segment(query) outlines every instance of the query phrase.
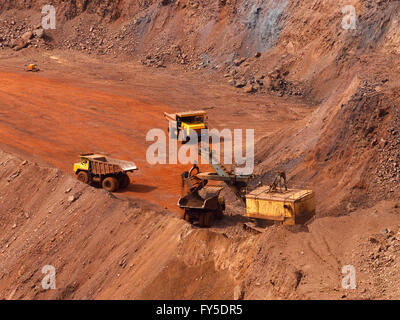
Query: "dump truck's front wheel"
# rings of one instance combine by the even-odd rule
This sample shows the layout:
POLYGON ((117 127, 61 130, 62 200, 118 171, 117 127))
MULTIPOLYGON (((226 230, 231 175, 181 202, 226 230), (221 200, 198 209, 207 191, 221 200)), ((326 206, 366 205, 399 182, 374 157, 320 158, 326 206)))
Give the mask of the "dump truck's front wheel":
POLYGON ((77 179, 82 182, 85 183, 89 183, 89 176, 88 172, 84 171, 80 171, 77 175, 77 179))
POLYGON ((110 192, 114 192, 114 191, 118 190, 119 186, 119 182, 118 182, 117 178, 113 177, 108 177, 103 180, 102 185, 103 189, 104 189, 110 192))

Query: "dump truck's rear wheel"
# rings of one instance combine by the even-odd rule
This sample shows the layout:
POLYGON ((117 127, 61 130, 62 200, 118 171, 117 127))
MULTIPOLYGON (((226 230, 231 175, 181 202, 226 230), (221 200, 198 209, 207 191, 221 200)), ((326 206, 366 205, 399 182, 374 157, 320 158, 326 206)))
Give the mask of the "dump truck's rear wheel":
POLYGON ((108 177, 103 180, 102 185, 103 189, 104 189, 110 192, 114 192, 114 191, 118 190, 119 186, 119 184, 118 180, 114 177, 108 177))
POLYGON ((126 174, 124 174, 120 177, 119 182, 120 188, 124 188, 128 187, 130 183, 130 179, 128 175, 126 174))
POLYGON ((85 171, 80 171, 77 176, 77 179, 82 182, 85 183, 89 183, 89 174, 85 171))

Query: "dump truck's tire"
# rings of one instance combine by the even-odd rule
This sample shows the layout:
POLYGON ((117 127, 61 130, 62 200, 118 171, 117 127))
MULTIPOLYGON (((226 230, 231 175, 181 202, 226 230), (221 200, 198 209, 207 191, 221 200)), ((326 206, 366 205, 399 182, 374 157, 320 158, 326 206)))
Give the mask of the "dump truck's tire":
POLYGON ((119 183, 117 178, 113 177, 108 177, 103 180, 102 185, 103 189, 104 189, 110 192, 114 192, 114 191, 118 190, 119 186, 119 183))
POLYGON ((215 219, 220 220, 224 219, 223 218, 223 211, 224 210, 220 209, 216 212, 215 217, 215 219))
POLYGON ((214 222, 215 216, 214 212, 211 212, 211 211, 206 214, 206 227, 208 227, 208 228, 213 226, 214 222))
POLYGON ((77 176, 77 179, 82 182, 85 183, 89 183, 89 174, 85 171, 80 171, 77 176))
POLYGON ((207 227, 212 227, 214 225, 214 221, 215 217, 214 212, 210 212, 212 211, 208 212, 206 215, 207 221, 207 227))
POLYGON ((200 227, 204 228, 205 226, 206 228, 206 223, 205 218, 206 214, 200 214, 199 217, 199 223, 200 227))
POLYGON ((185 210, 183 211, 182 211, 180 215, 181 219, 186 220, 184 221, 190 222, 190 215, 189 211, 185 210))
POLYGON ((223 199, 222 202, 219 201, 218 209, 215 214, 215 219, 220 220, 222 220, 224 215, 224 212, 226 208, 225 202, 223 199))
POLYGON ((127 174, 123 174, 120 178, 119 180, 119 184, 120 188, 124 188, 128 187, 130 183, 130 179, 128 175, 127 174))
POLYGON ((200 227, 207 228, 212 227, 214 223, 214 212, 210 211, 209 212, 202 214, 200 214, 199 219, 199 223, 200 227))

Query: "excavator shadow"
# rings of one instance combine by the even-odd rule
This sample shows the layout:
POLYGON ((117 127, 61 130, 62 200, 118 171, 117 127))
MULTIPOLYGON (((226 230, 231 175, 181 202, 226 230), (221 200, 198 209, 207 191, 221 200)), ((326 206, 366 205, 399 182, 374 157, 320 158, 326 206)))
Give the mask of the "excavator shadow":
POLYGON ((230 227, 234 227, 238 225, 242 225, 244 222, 249 221, 244 217, 239 215, 233 216, 228 216, 224 215, 222 219, 219 220, 215 219, 212 225, 213 226, 202 227, 198 221, 191 223, 190 223, 192 228, 197 229, 201 229, 205 230, 212 229, 219 229, 223 230, 230 227))
POLYGON ((250 219, 240 214, 238 214, 231 216, 225 214, 221 220, 216 220, 211 228, 220 229, 224 229, 228 227, 242 226, 244 230, 250 233, 256 234, 260 234, 265 232, 269 228, 273 226, 281 226, 285 229, 292 233, 309 233, 308 224, 284 225, 275 221, 250 219))
POLYGON ((224 214, 223 218, 220 220, 216 220, 212 228, 220 229, 224 229, 228 227, 233 227, 242 225, 248 221, 249 220, 245 217, 239 214, 235 215, 228 215, 224 214))

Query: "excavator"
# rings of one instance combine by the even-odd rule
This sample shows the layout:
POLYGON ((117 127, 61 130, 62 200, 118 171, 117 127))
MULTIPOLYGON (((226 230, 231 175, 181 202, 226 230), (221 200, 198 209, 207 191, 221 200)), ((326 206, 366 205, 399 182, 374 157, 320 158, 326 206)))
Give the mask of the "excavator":
MULTIPOLYGON (((178 206, 183 210, 182 218, 192 224, 198 222, 201 227, 211 227, 216 219, 222 219, 225 208, 225 200, 219 195, 224 187, 220 186, 207 186, 209 181, 224 182, 234 193, 246 208, 246 216, 250 221, 243 226, 257 232, 261 232, 259 226, 261 222, 271 222, 286 225, 304 224, 315 215, 315 196, 312 190, 289 189, 287 186, 286 175, 283 171, 278 172, 272 184, 267 186, 261 185, 261 179, 251 175, 238 175, 228 170, 215 159, 213 151, 210 151, 208 161, 216 172, 201 172, 196 164, 188 171, 181 174, 182 184, 181 196, 178 201, 178 206), (249 192, 249 185, 256 185, 255 189, 249 192)), ((202 155, 200 147, 198 155, 202 155)))
MULTIPOLYGON (((213 151, 207 149, 199 142, 198 152, 200 157, 205 157, 213 168, 215 172, 201 172, 196 163, 189 171, 181 173, 181 196, 178 201, 178 205, 182 210, 182 218, 191 223, 198 223, 202 227, 211 227, 216 219, 222 219, 225 208, 225 201, 220 194, 224 187, 220 185, 209 186, 208 181, 222 182, 229 187, 246 208, 246 216, 256 222, 265 221, 270 221, 287 225, 301 224, 308 220, 315 215, 315 196, 313 190, 288 189, 285 172, 278 172, 273 183, 268 186, 261 185, 261 179, 251 175, 240 175, 226 169, 216 158, 213 151), (255 189, 249 192, 249 185, 254 186, 257 179, 259 182, 255 189)), ((173 114, 164 113, 164 117, 170 122, 176 122, 178 131, 173 135, 177 137, 180 131, 184 131, 187 137, 192 129, 199 135, 203 129, 208 129, 206 111, 190 111, 173 114)), ((184 138, 182 143, 188 143, 184 138)))
MULTIPOLYGON (((181 189, 181 196, 178 202, 178 206, 183 210, 182 214, 182 218, 191 223, 198 221, 201 227, 211 227, 216 219, 222 219, 225 208, 225 200, 220 196, 220 192, 223 190, 223 186, 211 186, 207 185, 209 181, 213 181, 224 182, 227 186, 231 188, 235 195, 245 203, 244 197, 247 192, 247 186, 254 175, 238 175, 228 170, 216 159, 212 150, 209 153, 208 161, 216 172, 201 172, 196 163, 189 171, 185 172, 181 175, 182 182, 181 189)), ((202 155, 202 149, 199 147, 199 155, 202 155)))

